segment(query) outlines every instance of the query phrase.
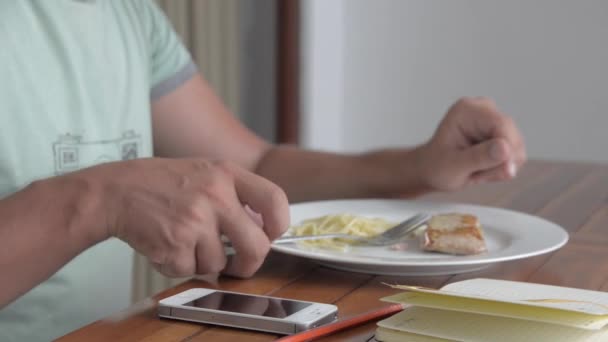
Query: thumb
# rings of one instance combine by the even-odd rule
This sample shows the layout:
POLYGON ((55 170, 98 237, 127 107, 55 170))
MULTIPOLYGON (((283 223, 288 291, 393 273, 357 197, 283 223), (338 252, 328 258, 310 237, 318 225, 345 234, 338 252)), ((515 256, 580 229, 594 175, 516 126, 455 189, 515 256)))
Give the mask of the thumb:
POLYGON ((495 138, 479 143, 461 151, 461 155, 458 159, 462 168, 468 170, 470 174, 494 168, 508 161, 511 149, 506 140, 502 138, 495 138))

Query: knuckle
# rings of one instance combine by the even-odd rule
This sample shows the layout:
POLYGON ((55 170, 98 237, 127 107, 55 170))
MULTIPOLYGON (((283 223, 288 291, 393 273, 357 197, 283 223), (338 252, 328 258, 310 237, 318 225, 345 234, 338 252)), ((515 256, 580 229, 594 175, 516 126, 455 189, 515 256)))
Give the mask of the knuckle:
POLYGON ((220 224, 224 224, 232 222, 236 220, 239 216, 242 209, 234 204, 234 201, 229 199, 224 196, 219 196, 213 199, 212 199, 214 211, 219 218, 220 224))
POLYGON ((227 259, 225 255, 217 255, 212 261, 206 260, 197 264, 197 274, 201 274, 201 275, 205 274, 218 273, 222 271, 226 267, 227 259))
POLYGON ((249 248, 243 251, 242 253, 243 258, 253 264, 259 264, 264 260, 270 249, 270 244, 268 240, 266 240, 262 243, 259 243, 254 246, 254 248, 249 248))
POLYGON ((209 172, 206 180, 198 185, 194 191, 195 193, 195 197, 200 201, 206 204, 210 204, 215 208, 222 210, 228 210, 232 205, 230 204, 234 202, 233 190, 234 188, 234 181, 231 173, 227 172, 221 167, 214 167, 209 172))
POLYGON ((264 229, 265 229, 269 239, 273 240, 284 233, 288 227, 290 222, 290 218, 288 198, 285 192, 279 186, 274 186, 268 195, 268 199, 272 209, 272 219, 264 220, 264 229))
POLYGON ((497 115, 497 117, 500 123, 506 127, 510 127, 514 126, 514 122, 513 118, 505 114, 500 113, 500 114, 497 115))
POLYGON ((288 205, 288 198, 284 190, 281 188, 277 186, 272 186, 274 187, 271 187, 268 193, 268 199, 271 204, 272 204, 273 208, 278 208, 283 207, 288 205))
POLYGON ((496 113, 493 118, 495 122, 497 127, 503 132, 508 133, 508 137, 511 141, 513 138, 513 134, 512 134, 514 126, 514 123, 512 118, 504 114, 498 113, 496 113))
POLYGON ((166 263, 167 257, 167 253, 166 255, 165 249, 157 248, 153 248, 150 252, 146 253, 145 254, 148 259, 152 264, 156 264, 161 265, 165 263, 166 263))
POLYGON ((465 96, 460 98, 456 101, 456 105, 458 106, 462 106, 467 107, 472 105, 476 102, 475 101, 472 97, 465 96))
MULTIPOLYGON (((192 248, 195 244, 197 232, 197 229, 193 228, 196 227, 188 221, 186 223, 182 217, 181 219, 167 229, 165 236, 165 240, 167 247, 170 251, 179 251, 185 249, 192 248)), ((198 223, 202 220, 197 220, 198 223)))
POLYGON ((168 263, 164 264, 162 268, 165 272, 165 275, 172 277, 184 277, 193 275, 194 271, 192 266, 192 262, 187 261, 182 258, 174 257, 170 257, 168 263))
POLYGON ((200 187, 196 195, 196 199, 191 204, 192 214, 200 215, 199 211, 201 211, 200 207, 204 206, 206 208, 208 205, 212 211, 219 212, 226 214, 231 214, 234 210, 234 199, 226 187, 218 183, 204 185, 200 187))
POLYGON ((490 146, 490 149, 494 149, 494 151, 489 151, 490 153, 494 153, 494 155, 497 160, 500 160, 505 159, 508 155, 509 157, 510 149, 509 143, 507 140, 503 139, 497 139, 493 144, 493 146, 490 146))
POLYGON ((482 105, 486 107, 492 108, 496 108, 496 102, 492 98, 484 96, 477 98, 477 102, 482 105))
POLYGON ((201 161, 201 163, 205 163, 205 177, 201 184, 204 188, 213 188, 217 185, 223 185, 234 177, 231 175, 233 174, 232 169, 230 162, 224 161, 201 161))
POLYGON ((205 172, 213 168, 213 166, 211 162, 207 160, 203 159, 195 159, 190 161, 195 173, 201 172, 205 172))
POLYGON ((251 268, 240 271, 239 272, 237 275, 238 277, 245 278, 249 278, 253 276, 257 270, 257 266, 256 268, 251 268))
POLYGON ((259 268, 261 264, 261 262, 259 263, 249 263, 245 265, 241 268, 233 272, 233 275, 237 277, 244 278, 249 278, 253 276, 259 268))
POLYGON ((218 273, 222 271, 226 267, 227 263, 227 259, 225 255, 223 253, 218 260, 213 264, 211 270, 209 270, 213 273, 218 273))
POLYGON ((185 221, 181 225, 187 225, 188 223, 193 221, 200 225, 208 223, 209 217, 207 208, 208 206, 208 199, 203 196, 196 196, 184 204, 184 214, 179 216, 185 221))
POLYGON ((270 249, 270 243, 267 239, 264 241, 249 245, 248 248, 241 248, 236 251, 237 255, 236 256, 239 260, 239 266, 237 272, 243 275, 249 274, 250 275, 254 273, 260 266, 263 262, 270 249))
POLYGON ((495 100, 489 97, 485 96, 472 97, 466 96, 468 97, 462 97, 457 100, 456 105, 460 107, 469 108, 474 107, 479 108, 479 107, 492 110, 495 110, 497 107, 495 100))
POLYGON ((236 164, 230 161, 226 160, 218 160, 213 162, 214 167, 216 170, 218 172, 225 176, 233 177, 235 173, 235 169, 238 168, 236 164))
POLYGON ((208 171, 207 177, 205 181, 201 183, 201 187, 205 192, 216 193, 222 193, 222 189, 229 180, 226 174, 221 170, 217 168, 213 168, 208 171))

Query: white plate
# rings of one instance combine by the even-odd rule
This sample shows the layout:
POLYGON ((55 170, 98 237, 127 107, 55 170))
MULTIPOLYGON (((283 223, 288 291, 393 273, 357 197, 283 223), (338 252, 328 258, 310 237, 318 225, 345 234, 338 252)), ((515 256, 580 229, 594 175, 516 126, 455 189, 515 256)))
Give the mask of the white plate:
POLYGON ((472 271, 484 268, 494 263, 530 257, 554 251, 564 245, 568 240, 568 234, 562 227, 538 217, 505 209, 463 204, 401 200, 385 200, 369 199, 367 200, 345 200, 310 202, 290 205, 291 223, 297 224, 304 220, 330 214, 347 213, 372 217, 380 217, 397 223, 418 212, 437 213, 455 212, 472 214, 478 217, 483 229, 488 251, 480 255, 462 256, 425 252, 420 249, 418 240, 411 240, 405 250, 401 251, 392 250, 388 247, 353 247, 346 252, 303 246, 295 243, 285 244, 272 244, 272 250, 311 259, 319 263, 333 268, 357 272, 390 275, 432 275, 453 274, 472 271))

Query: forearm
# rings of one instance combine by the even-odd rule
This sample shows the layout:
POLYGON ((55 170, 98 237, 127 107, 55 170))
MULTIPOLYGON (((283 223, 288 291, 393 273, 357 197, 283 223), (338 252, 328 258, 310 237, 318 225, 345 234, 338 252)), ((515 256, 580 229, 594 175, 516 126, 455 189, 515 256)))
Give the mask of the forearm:
POLYGON ((431 190, 425 183, 419 164, 420 152, 418 148, 404 149, 383 150, 367 153, 349 155, 309 151, 287 146, 278 146, 268 150, 258 163, 256 172, 281 186, 288 196, 291 202, 341 198, 414 196, 431 190))
POLYGON ((84 180, 68 176, 63 176, 35 182, 18 192, 0 201, 0 280, 0 308, 4 306, 50 276, 70 260, 85 249, 105 239, 105 236, 100 207, 101 202, 91 184, 84 180))

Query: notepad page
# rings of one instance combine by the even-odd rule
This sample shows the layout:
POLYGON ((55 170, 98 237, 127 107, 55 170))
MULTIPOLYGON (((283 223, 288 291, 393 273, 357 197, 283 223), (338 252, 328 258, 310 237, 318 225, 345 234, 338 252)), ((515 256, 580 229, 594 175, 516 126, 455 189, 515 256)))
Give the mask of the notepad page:
POLYGON ((569 342, 603 342, 608 341, 608 330, 602 329, 597 331, 580 329, 552 324, 516 319, 428 308, 412 306, 399 313, 379 322, 378 326, 389 329, 398 330, 416 334, 467 342, 511 342, 534 341, 569 342))
POLYGON ((527 303, 532 303, 541 306, 551 307, 599 315, 608 315, 608 293, 604 292, 531 283, 490 279, 479 278, 452 283, 443 287, 442 291, 456 292, 462 294, 501 299, 508 301, 517 301, 527 303), (556 301, 547 301, 541 302, 537 300, 550 300, 554 299, 563 300, 562 302, 556 301))
POLYGON ((402 342, 406 341, 409 342, 454 342, 454 340, 451 340, 422 335, 396 330, 380 327, 378 327, 375 334, 375 340, 382 342, 396 342, 394 341, 402 342))
POLYGON ((431 289, 401 285, 392 285, 392 287, 414 292, 437 293, 456 296, 505 302, 511 302, 523 305, 545 307, 578 312, 594 315, 608 315, 608 293, 604 292, 521 282, 478 278, 448 284, 440 290, 431 289))
POLYGON ((608 324, 608 316, 603 316, 593 315, 572 311, 567 311, 544 307, 530 306, 526 306, 515 303, 499 302, 482 299, 477 299, 465 297, 460 297, 444 295, 439 292, 435 293, 409 292, 405 292, 383 298, 381 300, 396 303, 405 303, 413 305, 433 308, 490 315, 523 319, 569 326, 585 329, 599 329, 608 324))

